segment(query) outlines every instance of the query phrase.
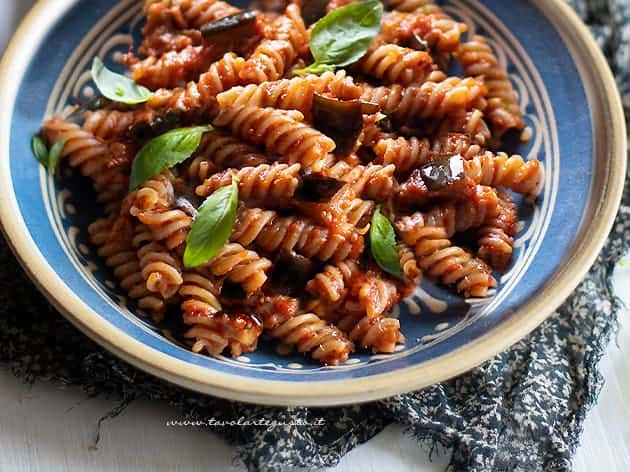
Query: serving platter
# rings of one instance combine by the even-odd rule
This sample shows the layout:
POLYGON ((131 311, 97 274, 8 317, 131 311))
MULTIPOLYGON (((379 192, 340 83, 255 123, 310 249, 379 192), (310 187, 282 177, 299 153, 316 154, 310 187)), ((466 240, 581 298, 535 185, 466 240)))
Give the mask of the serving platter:
POLYGON ((564 300, 590 267, 606 238, 619 204, 625 173, 625 127, 621 105, 611 73, 594 40, 570 9, 561 1, 452 0, 442 3, 448 13, 466 23, 470 34, 485 33, 513 81, 532 137, 527 143, 516 139, 508 144, 510 151, 541 160, 545 168, 544 191, 535 202, 520 202, 520 223, 513 266, 501 276, 499 286, 488 298, 464 300, 425 281, 407 301, 395 309, 408 341, 393 355, 353 354, 344 365, 321 367, 298 355, 283 357, 264 342, 258 352, 234 359, 196 355, 170 338, 169 326, 157 326, 138 315, 136 308, 122 294, 88 242, 86 228, 99 214, 100 208, 86 206, 92 191, 86 181, 65 168, 55 180, 47 175, 32 157, 29 140, 44 118, 94 98, 95 91, 89 73, 92 58, 98 55, 115 69, 142 27, 142 3, 134 0, 40 0, 21 27, 2 61, 0 101, 3 127, 0 134, 0 218, 7 238, 26 270, 52 303, 85 333, 131 363, 168 380, 199 391, 245 401, 274 404, 327 405, 366 401, 423 387, 464 372, 505 349, 535 328, 564 300))

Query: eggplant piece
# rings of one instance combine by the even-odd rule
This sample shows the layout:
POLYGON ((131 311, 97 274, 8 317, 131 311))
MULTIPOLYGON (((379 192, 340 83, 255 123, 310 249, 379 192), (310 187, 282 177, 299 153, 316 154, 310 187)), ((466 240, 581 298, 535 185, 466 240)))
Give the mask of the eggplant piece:
POLYGON ((374 161, 377 157, 375 151, 370 147, 365 146, 361 146, 356 153, 359 159, 362 164, 368 164, 374 161))
POLYGON ((376 103, 360 100, 362 113, 368 115, 373 115, 379 113, 381 110, 381 106, 376 103))
POLYGON ((259 13, 255 10, 249 10, 227 16, 204 25, 200 29, 203 37, 207 39, 219 34, 242 27, 251 25, 256 19, 259 13))
POLYGON ((185 213, 195 219, 198 213, 197 208, 190 200, 183 196, 176 197, 175 203, 177 207, 185 213))
POLYGON ((310 259, 292 252, 283 251, 274 259, 274 269, 272 273, 270 281, 271 287, 276 293, 289 296, 299 296, 303 294, 304 288, 307 282, 313 278, 318 272, 321 265, 310 259))
POLYGON ((385 116, 378 121, 377 120, 376 125, 382 132, 386 133, 390 133, 394 132, 396 127, 393 121, 391 116, 385 116))
POLYGON ((324 176, 320 174, 307 174, 302 176, 301 181, 294 195, 296 199, 303 201, 317 203, 324 203, 329 201, 345 184, 345 183, 334 178, 324 176))
POLYGON ((314 127, 334 140, 336 144, 336 148, 334 152, 337 155, 348 155, 353 149, 363 129, 363 106, 361 100, 350 100, 344 101, 336 99, 328 98, 318 94, 314 94, 312 108, 313 123, 314 127))
POLYGON ((129 136, 139 142, 145 142, 163 134, 172 129, 179 127, 185 122, 184 115, 180 112, 176 110, 169 110, 162 116, 158 116, 151 122, 140 121, 131 126, 129 130, 129 136))
POLYGON ((408 47, 420 51, 425 51, 423 52, 429 51, 429 47, 428 42, 416 33, 414 33, 411 37, 408 42, 408 47))
POLYGON ((446 159, 426 164, 419 169, 421 177, 429 191, 434 192, 439 191, 451 186, 465 178, 464 161, 462 156, 458 154, 446 159))
POLYGON ((449 158, 429 163, 413 171, 407 180, 401 184, 396 196, 396 206, 401 211, 412 211, 429 203, 430 199, 439 199, 466 198, 475 187, 474 182, 465 176, 463 158, 459 155, 455 155, 449 158))
POLYGON ((247 295, 241 284, 236 283, 227 279, 223 281, 221 288, 221 297, 228 300, 233 300, 246 301, 247 295))
POLYGON ((307 28, 308 27, 313 24, 326 15, 327 11, 327 7, 330 0, 306 0, 303 5, 301 11, 304 22, 307 28))

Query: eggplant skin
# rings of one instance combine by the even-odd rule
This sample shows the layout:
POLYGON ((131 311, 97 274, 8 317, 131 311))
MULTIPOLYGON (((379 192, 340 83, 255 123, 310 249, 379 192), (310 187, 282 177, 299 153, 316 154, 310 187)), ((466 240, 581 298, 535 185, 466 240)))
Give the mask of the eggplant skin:
POLYGON ((248 25, 254 22, 258 16, 258 12, 254 10, 248 10, 246 11, 227 16, 204 25, 200 28, 202 35, 207 38, 244 26, 248 25))
POLYGON ((299 186, 295 194, 295 198, 302 201, 318 203, 324 203, 329 201, 340 189, 345 183, 334 178, 316 174, 307 174, 302 177, 299 186))
POLYGON ((312 113, 314 127, 331 138, 335 142, 336 146, 334 153, 342 156, 351 153, 363 129, 363 110, 364 104, 359 100, 348 100, 344 101, 325 97, 316 93, 313 98, 312 113))

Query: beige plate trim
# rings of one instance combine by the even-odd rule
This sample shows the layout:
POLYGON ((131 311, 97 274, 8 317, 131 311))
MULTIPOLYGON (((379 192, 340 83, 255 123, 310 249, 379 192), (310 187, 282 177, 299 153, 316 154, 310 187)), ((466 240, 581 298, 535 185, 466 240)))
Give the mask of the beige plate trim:
POLYGON ((574 56, 582 61, 586 85, 597 129, 603 133, 597 144, 598 164, 593 181, 593 198, 584 221, 590 222, 587 228, 583 227, 567 261, 536 296, 490 333, 463 347, 424 364, 366 378, 296 383, 249 379, 222 373, 180 361, 155 350, 118 331, 76 296, 44 258, 30 237, 20 213, 11 184, 9 170, 9 144, 11 119, 19 82, 33 53, 56 20, 78 0, 40 0, 26 18, 13 38, 0 66, 0 122, 4 125, 0 130, 0 220, 7 239, 28 274, 57 309, 86 334, 112 352, 139 368, 172 382, 193 390, 230 399, 264 404, 326 406, 370 401, 422 388, 458 375, 480 364, 505 350, 531 332, 555 310, 575 289, 593 263, 606 240, 615 218, 622 195, 626 170, 626 132, 623 110, 614 79, 605 59, 586 27, 562 0, 531 0, 553 22, 568 42, 574 56))

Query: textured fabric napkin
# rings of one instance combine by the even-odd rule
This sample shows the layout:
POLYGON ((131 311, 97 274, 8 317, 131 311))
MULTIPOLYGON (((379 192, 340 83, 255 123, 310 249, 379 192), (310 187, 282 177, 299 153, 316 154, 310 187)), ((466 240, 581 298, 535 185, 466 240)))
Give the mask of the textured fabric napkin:
MULTIPOLYGON (((90 394, 104 394, 119 398, 121 407, 110 414, 120 413, 128 402, 143 398, 166 402, 179 408, 186 417, 233 421, 239 417, 264 418, 282 423, 323 417, 323 426, 243 427, 221 427, 213 429, 236 446, 240 457, 251 470, 281 471, 293 467, 315 468, 335 465, 349 450, 372 437, 391 423, 401 423, 419 441, 434 445, 438 443, 454 450, 450 465, 453 470, 480 471, 549 471, 570 469, 571 458, 577 446, 586 413, 596 400, 602 384, 597 364, 616 327, 617 302, 611 291, 610 278, 615 262, 630 248, 630 192, 626 189, 624 203, 609 241, 586 279, 560 309, 535 332, 508 351, 459 378, 413 393, 362 406, 326 409, 256 407, 193 394, 147 375, 118 360, 87 339, 54 311, 23 274, 4 241, 0 238, 0 362, 28 381, 42 379, 82 386, 90 394)), ((628 113, 630 105, 630 2, 619 0, 571 0, 571 4, 592 29, 615 71, 628 113)))

